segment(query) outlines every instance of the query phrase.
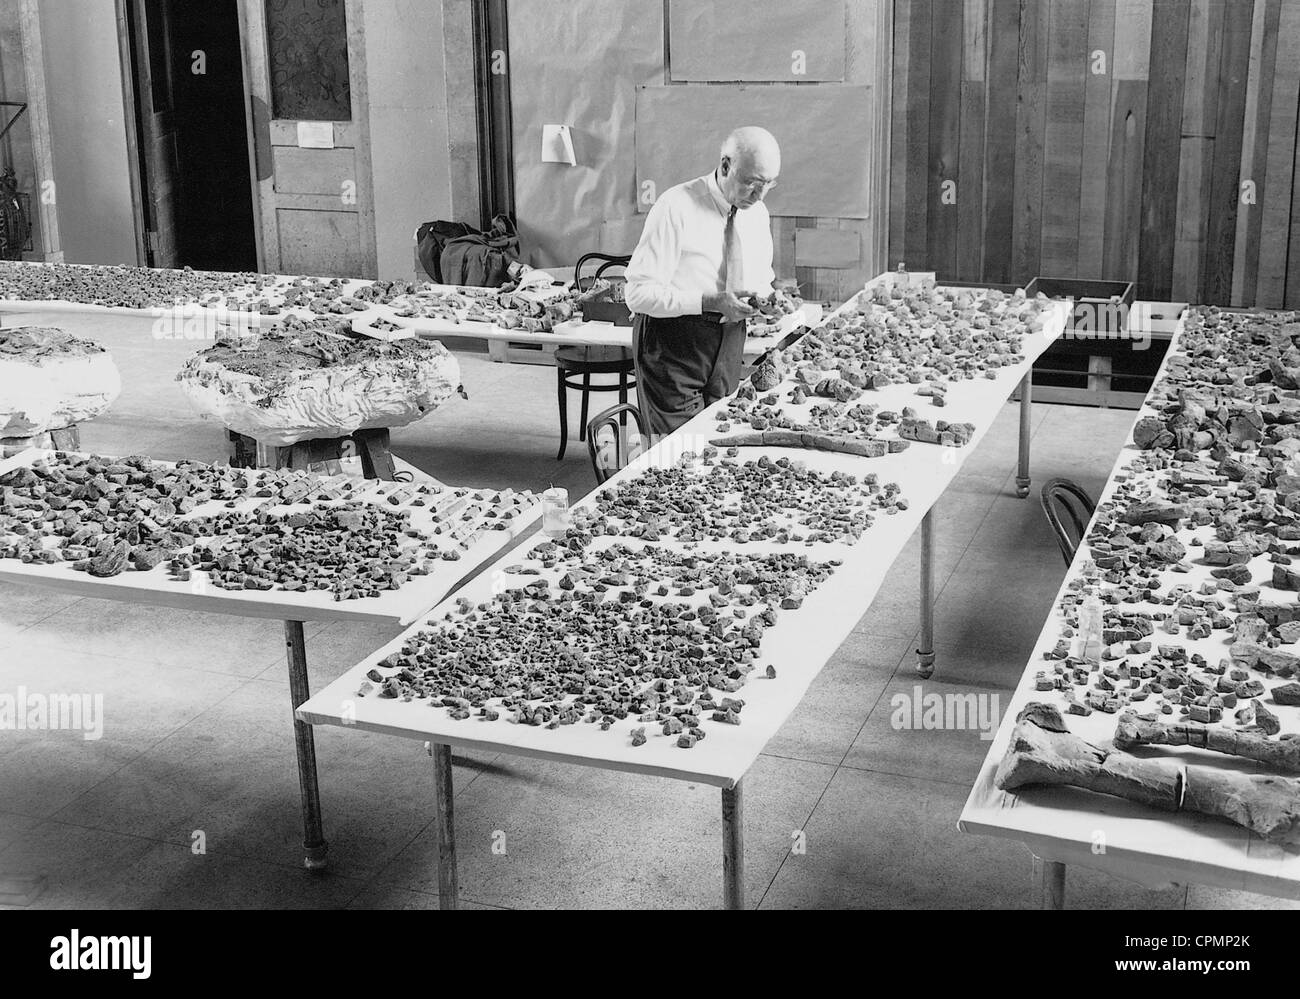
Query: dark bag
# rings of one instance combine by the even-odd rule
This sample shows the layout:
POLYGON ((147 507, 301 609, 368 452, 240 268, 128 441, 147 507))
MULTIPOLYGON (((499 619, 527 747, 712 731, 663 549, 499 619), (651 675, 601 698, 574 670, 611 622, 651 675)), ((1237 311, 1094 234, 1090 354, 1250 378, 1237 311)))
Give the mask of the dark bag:
POLYGON ((492 221, 492 225, 486 233, 470 232, 447 241, 443 248, 439 264, 441 283, 464 286, 498 287, 508 281, 510 265, 519 259, 519 240, 513 225, 505 215, 498 215, 492 221))
POLYGON ((420 262, 425 271, 435 283, 444 283, 440 266, 441 255, 447 242, 453 239, 478 232, 475 228, 464 223, 443 221, 424 222, 416 231, 417 251, 420 262))

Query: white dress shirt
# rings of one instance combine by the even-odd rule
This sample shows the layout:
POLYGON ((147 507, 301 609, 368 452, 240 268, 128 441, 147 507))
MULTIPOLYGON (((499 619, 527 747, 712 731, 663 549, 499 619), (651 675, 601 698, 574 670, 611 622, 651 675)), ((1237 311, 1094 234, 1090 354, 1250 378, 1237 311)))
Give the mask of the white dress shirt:
MULTIPOLYGON (((701 315, 703 295, 720 291, 719 277, 723 259, 725 228, 731 206, 723 196, 713 173, 670 188, 651 206, 641 238, 626 269, 625 297, 631 312, 659 318, 701 315)), ((761 201, 736 212, 735 223, 742 255, 745 291, 769 295, 775 275, 772 266, 773 248, 768 210, 761 201)))

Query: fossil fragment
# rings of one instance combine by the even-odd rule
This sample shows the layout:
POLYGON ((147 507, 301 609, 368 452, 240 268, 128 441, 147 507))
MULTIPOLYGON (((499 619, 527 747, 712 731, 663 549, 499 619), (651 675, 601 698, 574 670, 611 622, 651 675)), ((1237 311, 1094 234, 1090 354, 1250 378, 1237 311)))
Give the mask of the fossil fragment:
POLYGON ((763 359, 751 376, 751 383, 758 392, 768 392, 776 389, 785 377, 785 372, 780 351, 770 351, 763 359))
POLYGON ((126 567, 130 546, 127 541, 123 540, 113 545, 108 551, 95 557, 90 560, 89 571, 91 575, 102 577, 110 577, 123 571, 126 567))
MULTIPOLYGON (((1123 713, 1118 720, 1114 741, 1117 748, 1123 750, 1142 745, 1191 746, 1265 763, 1287 773, 1300 774, 1300 740, 1272 740, 1261 734, 1193 724, 1167 724, 1145 721, 1132 713, 1123 713)), ((1259 725, 1261 705, 1255 704, 1254 724, 1259 725)))
POLYGON ((813 434, 782 430, 769 430, 764 432, 735 434, 726 437, 711 439, 710 444, 720 447, 783 447, 809 449, 851 454, 867 457, 880 457, 889 452, 887 442, 880 440, 865 440, 843 435, 813 434))
POLYGON ((1221 817, 1249 829, 1269 841, 1291 844, 1300 843, 1300 781, 1279 777, 1248 775, 1196 765, 1174 766, 1162 761, 1138 758, 1121 751, 1093 745, 1068 732, 1062 720, 1058 726, 1045 726, 1022 713, 993 781, 1004 792, 1041 784, 1066 785, 1117 796, 1165 811, 1188 811, 1221 817))

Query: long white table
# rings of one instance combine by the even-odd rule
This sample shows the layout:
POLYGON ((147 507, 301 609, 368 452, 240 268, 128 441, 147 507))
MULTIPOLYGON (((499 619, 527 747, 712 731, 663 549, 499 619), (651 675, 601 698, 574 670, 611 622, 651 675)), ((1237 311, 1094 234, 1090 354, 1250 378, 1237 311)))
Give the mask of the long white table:
MULTIPOLYGON (((438 813, 440 898, 443 908, 455 908, 457 897, 451 758, 452 746, 522 755, 591 767, 704 783, 722 788, 724 901, 728 908, 743 907, 743 777, 871 603, 898 554, 919 525, 928 543, 930 510, 984 436, 1012 389, 1027 382, 1032 361, 1063 332, 1068 310, 1063 302, 1053 306, 1040 332, 1025 338, 1021 363, 1001 370, 995 379, 957 382, 948 390, 946 406, 924 414, 976 425, 974 437, 965 448, 947 448, 915 443, 906 450, 876 458, 774 448, 742 448, 738 461, 792 457, 823 473, 877 474, 881 483, 897 482, 909 505, 907 510, 878 518, 857 544, 753 543, 740 549, 757 555, 786 550, 820 561, 843 560, 831 579, 805 598, 800 610, 783 612, 763 636, 763 659, 776 665, 775 679, 753 677, 740 692, 746 702, 741 726, 710 725, 707 739, 688 751, 676 747, 674 739, 654 736, 643 746, 632 747, 627 732, 639 723, 629 718, 605 733, 590 724, 547 730, 506 722, 455 721, 423 702, 405 703, 357 693, 369 670, 404 644, 405 634, 353 667, 299 708, 296 717, 309 724, 328 724, 431 742, 438 813)), ((685 451, 699 453, 716 432, 716 413, 728 404, 724 399, 654 446, 577 505, 590 508, 600 496, 652 467, 670 468, 685 451)), ((890 385, 865 400, 896 411, 920 404, 913 385, 890 385)), ((488 572, 459 591, 457 598, 477 603, 490 599, 503 574, 488 572)), ((454 601, 445 601, 428 616, 434 622, 453 609, 454 601)), ((681 542, 662 540, 660 546, 682 551, 681 542)), ((737 547, 700 543, 700 550, 737 547)), ((1023 410, 1028 411, 1029 393, 1023 392, 1023 410)), ((933 668, 932 647, 926 667, 933 668)))
MULTIPOLYGON (((487 323, 471 321, 452 322, 445 319, 398 316, 389 306, 379 305, 372 309, 355 315, 353 329, 373 336, 400 335, 405 333, 389 334, 375 324, 383 322, 396 324, 425 338, 461 337, 483 341, 489 345, 536 344, 545 347, 576 346, 633 349, 632 327, 605 322, 574 320, 558 324, 550 331, 530 331, 518 328, 508 329, 487 323)), ((799 310, 781 318, 775 335, 746 337, 743 356, 752 360, 778 345, 783 338, 801 327, 814 325, 821 320, 822 308, 817 303, 807 303, 799 310)), ((498 360, 507 360, 507 355, 503 352, 491 355, 498 360)))
MULTIPOLYGON (((208 583, 207 574, 194 569, 188 582, 171 579, 164 564, 149 571, 128 571, 103 579, 72 569, 68 563, 34 565, 0 557, 0 580, 42 587, 83 596, 246 617, 270 618, 284 620, 292 708, 296 710, 310 695, 303 623, 309 621, 350 621, 402 626, 418 619, 473 574, 532 530, 541 516, 541 503, 535 503, 523 514, 511 520, 508 530, 487 530, 456 560, 438 560, 429 575, 414 575, 399 590, 382 592, 378 597, 336 601, 325 591, 227 590, 208 583)), ((304 866, 318 870, 326 866, 327 845, 323 832, 312 728, 294 717, 294 725, 304 823, 304 866)), ((410 509, 415 527, 431 525, 429 509, 388 503, 387 497, 402 484, 356 479, 362 486, 353 489, 352 498, 389 510, 410 509)), ((31 448, 0 460, 0 474, 31 464, 51 452, 31 448)), ((197 517, 231 511, 222 500, 203 502, 189 516, 197 517)), ((234 510, 247 512, 266 501, 251 499, 239 501, 234 510)), ((437 482, 430 477, 416 472, 415 484, 437 482)))
MULTIPOLYGON (((1044 656, 1056 646, 1065 624, 1060 599, 1080 577, 1091 552, 1085 540, 1072 563, 960 817, 959 828, 965 832, 1021 841, 1042 861, 1042 899, 1044 908, 1063 908, 1066 865, 1083 865, 1153 888, 1192 883, 1288 898, 1300 898, 1300 856, 1225 821, 1189 813, 1163 813, 1123 799, 1067 787, 1028 787, 1005 793, 994 786, 994 774, 1008 747, 1017 716, 1029 702, 1044 701, 1065 707, 1060 694, 1035 690, 1035 674, 1052 666, 1044 656)), ((1155 755, 1179 763, 1264 774, 1268 769, 1200 749, 1161 747, 1134 755, 1155 755)), ((1097 711, 1088 717, 1065 715, 1069 731, 1095 744, 1113 739, 1117 716, 1097 711)), ((1185 633, 1168 638, 1158 628, 1151 641, 1168 640, 1217 663, 1227 652, 1223 632, 1214 632, 1206 639, 1190 640, 1185 633)), ((1142 453, 1130 445, 1121 451, 1097 505, 1111 499, 1129 463, 1142 453)), ((1210 568, 1195 561, 1189 573, 1167 577, 1197 590, 1211 577, 1210 568)), ((1268 704, 1286 732, 1300 732, 1300 708, 1268 704)), ((1178 354, 1181 323, 1155 382, 1160 383, 1170 359, 1178 354)), ((1178 532, 1184 544, 1192 537, 1213 538, 1213 527, 1178 532)), ((1148 402, 1134 417, 1158 415, 1148 402)), ((1263 588, 1266 596, 1282 601, 1289 595, 1263 588)), ((1135 603, 1133 611, 1157 608, 1135 603)))
MULTIPOLYGON (((0 313, 80 313, 104 315, 140 316, 177 329, 196 322, 213 331, 219 326, 246 328, 275 325, 289 317, 350 319, 354 330, 384 339, 415 334, 431 338, 460 337, 486 342, 494 359, 506 360, 507 354, 490 349, 512 343, 535 344, 552 347, 565 346, 632 348, 632 328, 601 322, 576 320, 557 324, 552 331, 539 332, 505 328, 486 322, 398 315, 396 309, 388 304, 370 303, 363 309, 341 313, 315 313, 303 307, 284 307, 284 289, 293 282, 312 280, 308 277, 277 275, 274 282, 265 289, 267 299, 280 310, 271 314, 221 305, 209 306, 197 301, 179 305, 137 308, 55 300, 24 300, 0 298, 0 313), (379 324, 396 324, 401 330, 390 331, 379 324)), ((778 322, 779 330, 775 335, 750 337, 745 344, 745 356, 750 359, 761 355, 798 327, 815 325, 821 319, 821 305, 810 303, 778 322)), ((351 294, 373 282, 362 279, 348 279, 343 286, 351 294)), ((467 291, 457 286, 427 284, 430 289, 448 294, 467 291)), ((94 265, 61 265, 71 267, 94 265)))

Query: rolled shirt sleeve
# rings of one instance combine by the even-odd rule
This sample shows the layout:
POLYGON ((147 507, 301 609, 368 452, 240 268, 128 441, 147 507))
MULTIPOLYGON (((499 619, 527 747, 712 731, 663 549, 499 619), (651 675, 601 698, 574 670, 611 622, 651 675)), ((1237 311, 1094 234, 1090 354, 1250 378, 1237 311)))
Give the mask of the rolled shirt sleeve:
POLYGON ((681 257, 683 230, 686 223, 679 200, 666 194, 651 207, 639 242, 625 271, 625 297, 631 312, 658 318, 700 314, 702 310, 702 292, 675 287, 673 283, 681 257))

